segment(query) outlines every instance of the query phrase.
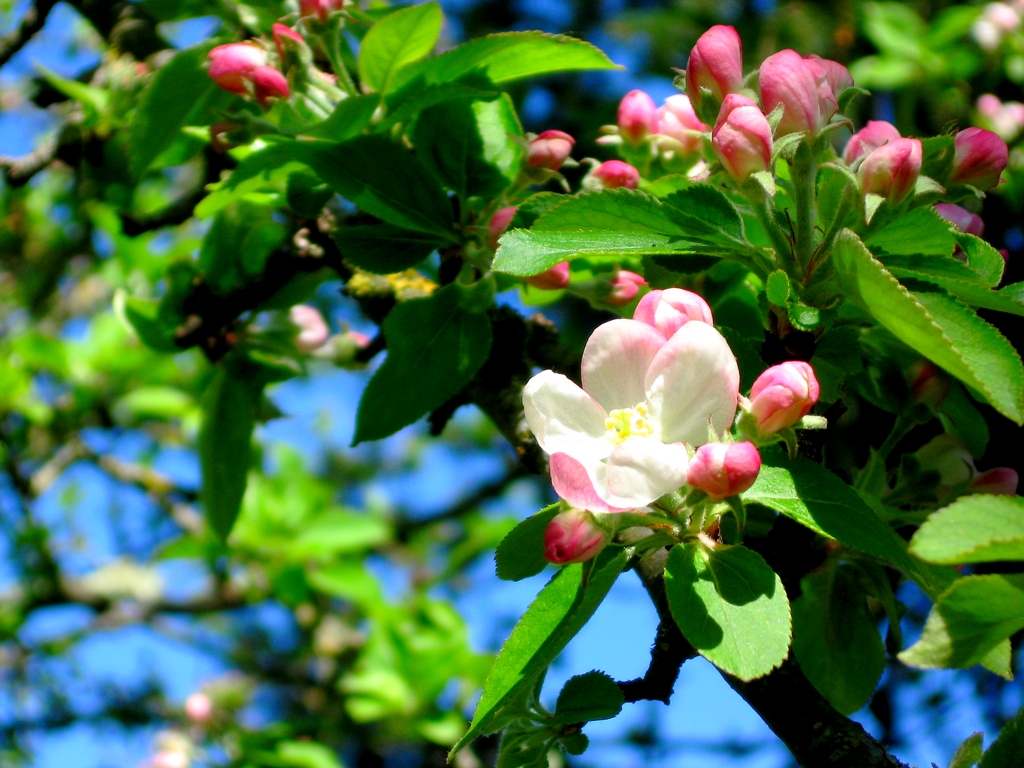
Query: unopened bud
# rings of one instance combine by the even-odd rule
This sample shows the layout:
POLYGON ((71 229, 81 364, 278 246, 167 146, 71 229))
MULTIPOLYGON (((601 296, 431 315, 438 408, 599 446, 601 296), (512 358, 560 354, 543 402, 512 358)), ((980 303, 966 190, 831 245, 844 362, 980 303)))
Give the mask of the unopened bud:
POLYGON ((547 526, 544 537, 544 557, 553 564, 562 565, 587 561, 597 555, 607 543, 610 537, 610 533, 598 525, 590 512, 576 508, 572 508, 555 516, 547 526))
POLYGON ((213 713, 213 705, 211 699, 205 693, 197 692, 190 695, 186 700, 184 704, 184 710, 188 719, 195 723, 200 724, 209 721, 213 713))
POLYGON ((919 177, 923 159, 922 143, 917 139, 901 139, 893 140, 873 151, 865 157, 858 170, 858 176, 862 193, 867 194, 871 193, 879 195, 894 203, 900 202, 912 192, 919 177))
POLYGON ((999 182, 999 178, 1008 161, 1008 148, 1005 142, 993 132, 981 128, 973 127, 957 133, 955 140, 955 150, 952 180, 954 184, 968 184, 984 190, 994 188, 999 182))
POLYGON ((314 17, 322 21, 326 21, 331 12, 343 9, 345 5, 345 0, 300 0, 300 14, 305 17, 314 17))
POLYGON ((690 54, 686 71, 686 91, 694 105, 698 105, 702 99, 701 88, 708 89, 717 101, 723 100, 727 94, 738 91, 743 85, 741 38, 732 26, 715 25, 700 36, 690 54))
POLYGON ((536 275, 523 278, 524 282, 535 287, 546 290, 557 290, 565 288, 569 284, 570 278, 570 268, 568 262, 562 262, 536 275))
POLYGON ((608 303, 617 306, 628 304, 636 298, 640 288, 648 285, 643 277, 635 273, 625 270, 618 270, 611 281, 611 293, 603 299, 608 303))
POLYGON ((720 114, 712 132, 712 144, 715 154, 726 170, 736 181, 743 182, 754 172, 768 170, 771 164, 772 144, 772 134, 770 125, 759 107, 750 99, 738 94, 728 94, 723 102, 720 114))
POLYGON ((658 133, 658 120, 657 109, 651 97, 645 92, 641 90, 632 90, 622 100, 618 108, 617 122, 620 134, 625 140, 634 145, 638 144, 651 135, 658 133))
POLYGON ((623 188, 634 189, 638 186, 640 178, 639 171, 633 166, 619 160, 610 160, 604 162, 589 173, 583 182, 584 188, 590 190, 623 188))
POLYGON ((518 206, 509 206, 498 209, 492 216, 488 226, 488 241, 492 249, 497 250, 500 237, 508 227, 518 210, 518 206))
POLYGON ((330 331, 328 326, 320 312, 314 308, 306 305, 297 305, 292 307, 289 312, 290 320, 299 330, 294 342, 297 349, 303 352, 311 352, 323 346, 330 336, 330 331))
POLYGON ((680 144, 682 152, 690 154, 700 151, 702 142, 699 134, 708 131, 708 126, 701 122, 697 116, 690 100, 686 95, 676 94, 666 99, 663 106, 658 109, 657 113, 659 134, 669 137, 680 144))
POLYGON ((938 408, 948 395, 951 385, 949 377, 930 361, 922 359, 911 367, 908 372, 910 379, 910 399, 916 403, 923 403, 934 409, 938 408))
POLYGON ((305 39, 297 31, 283 24, 275 23, 272 27, 272 34, 278 55, 283 62, 286 56, 286 47, 295 44, 302 46, 306 45, 305 39))
POLYGON ((542 168, 558 171, 570 155, 575 142, 572 136, 562 131, 556 130, 547 130, 538 135, 529 142, 527 153, 527 167, 542 168))
POLYGON ((716 502, 728 497, 737 495, 750 488, 757 478, 761 465, 761 458, 757 449, 751 441, 737 443, 709 443, 699 447, 689 465, 687 475, 688 484, 707 493, 710 500, 716 502))
POLYGON ((667 339, 671 338, 677 330, 690 321, 699 321, 713 326, 712 312, 706 301, 695 293, 677 287, 663 290, 652 290, 641 299, 634 312, 633 319, 654 327, 667 339))
POLYGON ((969 486, 969 492, 982 494, 1016 496, 1019 480, 1018 474, 1014 469, 1007 467, 999 467, 984 472, 976 476, 969 486))
POLYGON ((763 434, 770 434, 794 425, 809 412, 818 399, 820 388, 810 364, 800 361, 788 361, 770 368, 760 375, 751 388, 750 409, 759 432, 763 434))
POLYGON ((758 81, 764 110, 770 113, 781 104, 784 109, 776 131, 776 137, 805 130, 813 135, 826 125, 839 108, 829 80, 829 70, 818 60, 803 57, 795 51, 787 49, 767 57, 760 68, 758 81))
POLYGON ((252 80, 256 101, 265 109, 269 107, 269 98, 286 98, 291 94, 287 79, 281 72, 270 66, 258 67, 253 73, 252 80))
POLYGON ((894 140, 901 138, 899 131, 891 124, 885 121, 868 121, 865 127, 851 136, 843 152, 843 159, 848 165, 852 165, 856 160, 865 156, 874 150, 894 140))
POLYGON ((958 205, 949 203, 938 203, 934 207, 939 216, 953 224, 962 232, 981 237, 984 231, 984 222, 981 217, 969 211, 958 205))
POLYGON ((233 93, 244 95, 248 93, 248 89, 254 70, 267 65, 267 54, 255 44, 243 43, 230 43, 217 46, 208 53, 208 74, 218 86, 233 93))

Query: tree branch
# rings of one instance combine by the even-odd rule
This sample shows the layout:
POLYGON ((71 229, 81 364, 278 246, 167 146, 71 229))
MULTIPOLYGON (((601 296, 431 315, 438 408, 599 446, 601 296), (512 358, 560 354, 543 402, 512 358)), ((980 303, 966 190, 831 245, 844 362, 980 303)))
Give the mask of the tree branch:
POLYGON ((29 8, 22 18, 20 25, 10 32, 0 38, 0 67, 4 66, 38 31, 42 29, 51 10, 56 4, 57 0, 37 0, 29 8))

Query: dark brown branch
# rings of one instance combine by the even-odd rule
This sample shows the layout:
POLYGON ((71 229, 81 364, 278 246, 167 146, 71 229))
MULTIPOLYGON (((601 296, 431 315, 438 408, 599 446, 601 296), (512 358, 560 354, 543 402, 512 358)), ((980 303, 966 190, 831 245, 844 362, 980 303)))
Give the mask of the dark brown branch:
POLYGON ((28 8, 18 27, 0 38, 0 67, 5 65, 44 25, 49 13, 56 4, 57 0, 38 0, 28 8))
POLYGON ((643 700, 659 701, 668 704, 672 695, 682 664, 697 654, 690 644, 682 635, 674 621, 662 619, 659 623, 655 640, 652 646, 650 663, 643 677, 628 681, 618 683, 626 702, 635 702, 643 700))

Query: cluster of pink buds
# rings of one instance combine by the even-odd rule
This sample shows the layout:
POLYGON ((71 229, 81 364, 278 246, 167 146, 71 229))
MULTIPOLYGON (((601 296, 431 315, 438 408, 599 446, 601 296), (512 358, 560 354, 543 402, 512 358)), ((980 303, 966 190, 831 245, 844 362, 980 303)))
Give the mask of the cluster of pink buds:
POLYGON ((661 107, 657 107, 650 95, 641 90, 632 90, 622 99, 619 106, 616 125, 603 127, 601 132, 609 134, 598 139, 596 143, 613 145, 624 144, 628 147, 627 152, 634 152, 647 141, 652 152, 660 151, 666 153, 666 157, 678 154, 689 156, 700 152, 702 145, 701 135, 709 128, 698 118, 688 97, 682 94, 677 94, 667 98, 661 107))
POLYGON ((972 34, 979 46, 988 51, 993 51, 999 48, 1004 38, 1008 35, 1019 30, 1021 25, 1021 15, 1019 10, 1010 4, 993 2, 986 5, 981 15, 977 18, 972 26, 972 34))
POLYGON ((241 95, 252 95, 264 109, 268 108, 270 98, 287 98, 290 94, 288 81, 278 69, 268 65, 267 53, 255 43, 228 43, 215 47, 208 53, 209 75, 222 89, 241 95))
POLYGON ((978 98, 976 105, 979 121, 983 127, 990 129, 1005 141, 1009 142, 1016 138, 1024 128, 1024 103, 1015 101, 1003 102, 996 96, 992 94, 984 94, 978 98))

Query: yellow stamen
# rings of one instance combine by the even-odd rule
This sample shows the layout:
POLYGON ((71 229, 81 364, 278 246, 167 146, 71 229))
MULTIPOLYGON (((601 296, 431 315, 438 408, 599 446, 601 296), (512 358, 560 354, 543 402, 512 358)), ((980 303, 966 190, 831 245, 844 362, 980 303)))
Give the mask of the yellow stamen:
POLYGON ((648 410, 646 404, 641 403, 634 408, 615 409, 611 411, 605 421, 606 431, 606 438, 614 445, 618 445, 630 437, 649 437, 653 435, 653 429, 648 418, 648 410))

